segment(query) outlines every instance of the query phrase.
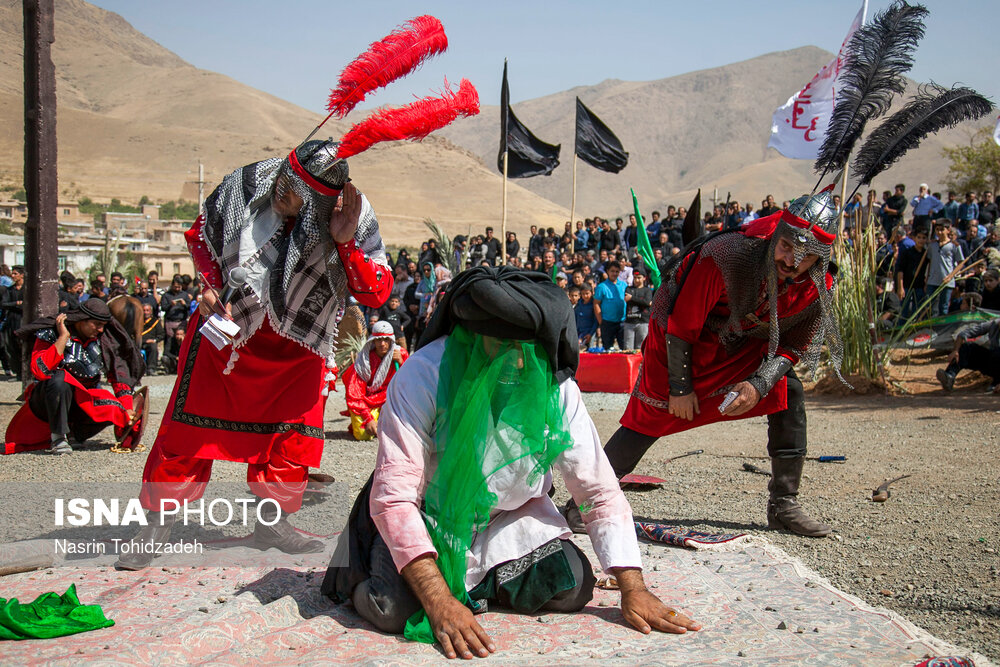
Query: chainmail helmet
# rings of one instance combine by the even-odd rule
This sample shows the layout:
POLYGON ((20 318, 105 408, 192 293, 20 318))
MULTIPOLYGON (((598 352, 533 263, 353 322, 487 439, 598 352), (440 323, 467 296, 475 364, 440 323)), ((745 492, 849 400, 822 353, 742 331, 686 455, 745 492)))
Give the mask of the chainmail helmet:
POLYGON ((783 223, 782 237, 790 241, 795 249, 795 260, 797 266, 807 254, 815 254, 822 260, 829 261, 833 243, 836 238, 839 224, 839 212, 832 199, 829 188, 814 195, 804 195, 796 199, 789 206, 788 211, 796 220, 779 223, 780 229, 783 223))
MULTIPOLYGON (((832 367, 843 382, 840 370, 843 354, 843 347, 833 303, 835 280, 828 280, 827 275, 836 276, 836 267, 831 263, 832 249, 838 233, 840 212, 832 198, 833 185, 813 195, 804 195, 796 199, 790 204, 786 215, 782 215, 771 237, 767 258, 772 259, 779 241, 783 239, 792 243, 794 260, 797 267, 809 255, 816 255, 817 259, 806 272, 817 290, 820 314, 801 360, 814 372, 818 364, 823 343, 826 342, 832 367)), ((774 261, 767 261, 768 271, 767 280, 771 321, 777 321, 777 273, 774 261)), ((776 354, 780 333, 776 327, 770 332, 769 358, 776 354)))
POLYGON ((308 215, 308 209, 314 209, 317 217, 321 219, 328 218, 344 185, 349 179, 349 169, 347 161, 335 156, 340 143, 329 139, 306 141, 290 152, 283 162, 275 184, 275 195, 281 198, 289 189, 303 199, 303 212, 308 215))

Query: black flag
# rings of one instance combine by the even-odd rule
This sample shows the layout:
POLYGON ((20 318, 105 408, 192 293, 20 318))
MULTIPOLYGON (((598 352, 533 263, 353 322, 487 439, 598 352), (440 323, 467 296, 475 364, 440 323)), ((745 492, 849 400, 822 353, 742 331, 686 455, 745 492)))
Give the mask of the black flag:
POLYGON ((628 154, 617 137, 598 117, 583 104, 577 96, 576 101, 576 128, 575 151, 578 156, 593 167, 616 174, 628 164, 628 154))
POLYGON ((508 152, 507 176, 511 178, 526 178, 539 175, 549 175, 559 164, 560 145, 547 144, 536 137, 518 120, 509 104, 509 93, 507 77, 507 64, 505 60, 501 96, 501 131, 500 148, 498 156, 498 169, 503 174, 503 153, 508 152))
POLYGON ((682 241, 685 247, 699 237, 704 234, 704 225, 701 216, 701 190, 699 188, 686 214, 682 230, 682 241))

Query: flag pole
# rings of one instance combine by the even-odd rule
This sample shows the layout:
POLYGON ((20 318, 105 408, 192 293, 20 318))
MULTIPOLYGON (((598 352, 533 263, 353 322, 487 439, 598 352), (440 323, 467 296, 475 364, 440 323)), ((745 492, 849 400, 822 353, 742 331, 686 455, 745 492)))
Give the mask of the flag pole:
POLYGON ((847 184, 849 169, 848 163, 845 162, 842 178, 841 187, 841 203, 839 215, 838 237, 844 231, 844 220, 845 216, 844 211, 848 203, 845 201, 847 184))
POLYGON ((506 264, 506 235, 507 213, 507 190, 508 168, 508 152, 504 150, 503 157, 503 179, 502 202, 501 241, 500 239, 500 261, 501 265, 506 264))
POLYGON ((574 151, 573 167, 572 186, 571 209, 571 234, 575 224, 575 204, 577 185, 577 155, 574 151))

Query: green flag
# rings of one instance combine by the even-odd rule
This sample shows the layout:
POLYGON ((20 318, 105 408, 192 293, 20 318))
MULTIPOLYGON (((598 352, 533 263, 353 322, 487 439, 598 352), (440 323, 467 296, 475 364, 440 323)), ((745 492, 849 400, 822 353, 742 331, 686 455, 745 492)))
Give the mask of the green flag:
POLYGON ((648 238, 646 231, 643 217, 641 215, 636 195, 634 189, 630 189, 632 196, 634 210, 638 225, 637 241, 638 247, 638 251, 650 273, 650 277, 655 289, 660 287, 661 282, 661 276, 659 268, 656 262, 653 250, 648 238))

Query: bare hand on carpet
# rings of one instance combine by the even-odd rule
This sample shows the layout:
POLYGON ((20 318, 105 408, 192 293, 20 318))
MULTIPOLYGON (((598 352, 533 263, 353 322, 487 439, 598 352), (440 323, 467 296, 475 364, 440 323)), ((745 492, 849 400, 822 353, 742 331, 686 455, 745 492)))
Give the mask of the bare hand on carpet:
POLYGON ((648 634, 654 629, 664 633, 684 634, 688 631, 697 631, 701 629, 701 625, 666 605, 653 594, 647 590, 640 570, 616 568, 612 571, 622 592, 621 607, 624 618, 634 627, 644 634, 648 634))
POLYGON ((438 568, 434 558, 430 553, 417 558, 404 567, 401 572, 420 602, 427 616, 434 634, 447 658, 460 657, 471 660, 475 655, 486 657, 496 650, 495 643, 475 619, 471 611, 452 594, 438 568))
POLYGON ((761 397, 757 389, 748 382, 744 381, 733 386, 732 390, 738 392, 738 397, 721 413, 726 416, 739 416, 753 409, 758 403, 761 397))

